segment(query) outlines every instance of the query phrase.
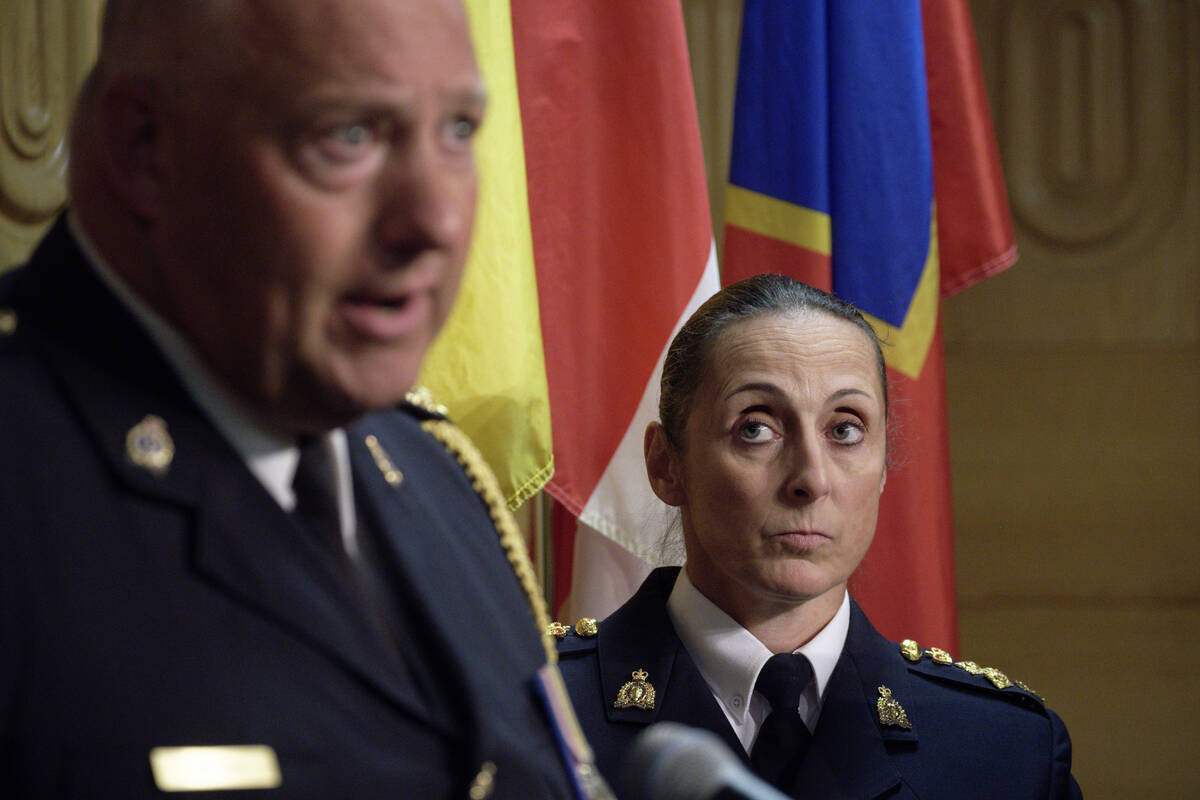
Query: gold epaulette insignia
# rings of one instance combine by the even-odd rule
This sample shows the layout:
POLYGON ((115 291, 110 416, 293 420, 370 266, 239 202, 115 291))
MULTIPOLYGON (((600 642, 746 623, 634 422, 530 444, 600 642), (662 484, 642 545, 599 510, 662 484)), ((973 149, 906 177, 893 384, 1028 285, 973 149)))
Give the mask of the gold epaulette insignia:
POLYGON ((948 652, 940 648, 932 647, 933 648, 928 648, 924 651, 937 663, 946 665, 951 664, 955 661, 948 652))
POLYGON ((589 617, 583 617, 576 622, 574 629, 579 636, 586 638, 596 636, 598 632, 598 625, 596 619, 589 617))
POLYGON ((1013 682, 1019 688, 1033 695, 1044 702, 1044 699, 1042 695, 1036 691, 1032 689, 1026 684, 1023 681, 1014 679, 1013 682))
MULTIPOLYGON (((925 649, 923 653, 929 655, 935 663, 946 665, 952 664, 972 675, 981 675, 985 677, 998 689, 1004 689, 1015 685, 1041 699, 1041 696, 1034 692, 1021 682, 1011 679, 1000 670, 993 667, 981 667, 975 662, 968 660, 962 660, 956 661, 944 650, 935 647, 925 649)), ((916 662, 920 659, 920 649, 914 640, 904 640, 900 647, 901 651, 908 660, 916 662)))
POLYGON ((447 407, 437 402, 429 389, 423 386, 416 386, 406 393, 405 400, 412 405, 422 409, 432 414, 443 417, 448 417, 448 411, 447 407))
POLYGON ((570 627, 560 622, 551 622, 546 629, 547 634, 561 640, 567 635, 570 630, 570 627))
POLYGON ((897 700, 893 698, 891 690, 882 685, 878 687, 879 696, 877 700, 877 709, 879 720, 882 725, 889 725, 908 730, 912 728, 905 711, 897 700))
POLYGON ((146 469, 157 477, 165 475, 171 464, 175 453, 174 442, 168 431, 166 422, 162 418, 155 415, 147 415, 129 430, 126 437, 127 456, 134 465, 146 469))
POLYGON ((624 684, 620 689, 613 705, 616 709, 631 708, 637 708, 643 710, 654 710, 656 693, 654 687, 647 681, 648 673, 640 668, 632 672, 632 679, 624 684))
POLYGON ((1003 689, 1014 685, 1012 681, 1001 671, 993 667, 986 667, 982 669, 982 674, 998 689, 1003 689))

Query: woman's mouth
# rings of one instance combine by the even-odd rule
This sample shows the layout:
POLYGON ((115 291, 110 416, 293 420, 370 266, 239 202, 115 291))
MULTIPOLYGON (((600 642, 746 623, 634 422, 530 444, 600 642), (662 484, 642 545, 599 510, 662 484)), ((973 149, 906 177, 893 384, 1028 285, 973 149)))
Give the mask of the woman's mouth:
POLYGON ((830 537, 818 531, 804 530, 796 530, 772 534, 771 539, 790 549, 801 550, 812 550, 829 541, 830 537))

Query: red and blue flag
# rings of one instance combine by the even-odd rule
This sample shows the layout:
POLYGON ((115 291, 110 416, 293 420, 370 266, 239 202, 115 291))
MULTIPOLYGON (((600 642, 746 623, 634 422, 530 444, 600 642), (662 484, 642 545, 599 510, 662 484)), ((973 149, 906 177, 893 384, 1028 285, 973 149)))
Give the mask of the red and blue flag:
POLYGON ((765 271, 781 272, 836 293, 864 310, 884 340, 895 421, 902 434, 892 447, 903 463, 887 480, 875 544, 855 579, 854 594, 885 634, 956 646, 952 521, 939 308, 941 298, 1016 261, 1011 226, 966 0, 745 0, 721 274, 726 284, 765 271))

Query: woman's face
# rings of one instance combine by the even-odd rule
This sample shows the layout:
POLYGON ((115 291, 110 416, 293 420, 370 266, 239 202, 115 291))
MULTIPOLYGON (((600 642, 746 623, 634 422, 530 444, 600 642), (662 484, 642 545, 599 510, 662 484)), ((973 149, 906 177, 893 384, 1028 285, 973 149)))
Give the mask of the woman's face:
POLYGON ((769 314, 733 324, 715 342, 701 382, 691 401, 679 452, 668 447, 660 426, 647 433, 647 460, 654 489, 663 500, 681 509, 689 578, 703 594, 739 621, 820 597, 839 602, 849 576, 858 566, 872 541, 880 496, 885 481, 886 419, 875 351, 864 332, 850 322, 821 312, 769 314))

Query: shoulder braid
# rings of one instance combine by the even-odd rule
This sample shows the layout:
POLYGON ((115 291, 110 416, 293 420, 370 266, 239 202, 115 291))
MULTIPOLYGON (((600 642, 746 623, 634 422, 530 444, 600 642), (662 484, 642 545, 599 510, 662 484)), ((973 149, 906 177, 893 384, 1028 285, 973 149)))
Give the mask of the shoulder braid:
POLYGON ((421 422, 421 427, 441 443, 456 459, 463 468, 476 492, 484 500, 500 539, 500 543, 517 578, 525 593, 545 650, 548 663, 557 664, 557 649, 547 632, 550 622, 545 601, 539 588, 523 538, 501 492, 496 478, 478 450, 465 433, 448 420, 433 418, 421 422))

